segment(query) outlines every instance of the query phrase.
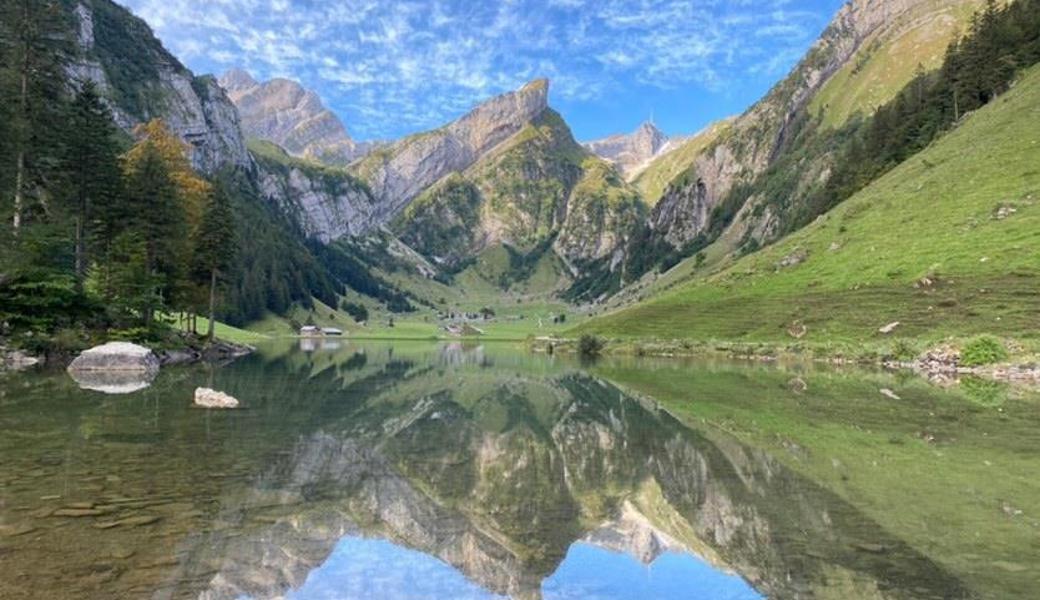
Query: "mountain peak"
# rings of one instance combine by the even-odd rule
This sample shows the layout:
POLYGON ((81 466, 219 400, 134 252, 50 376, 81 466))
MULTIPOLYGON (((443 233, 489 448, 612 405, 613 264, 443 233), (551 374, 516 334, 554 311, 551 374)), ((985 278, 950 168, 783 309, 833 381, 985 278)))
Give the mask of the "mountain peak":
POLYGON ((324 107, 318 94, 289 79, 279 78, 260 83, 243 69, 232 69, 219 78, 219 82, 239 110, 243 131, 249 137, 272 142, 279 145, 290 154, 334 165, 345 165, 365 153, 370 146, 356 143, 349 136, 345 127, 336 115, 324 107))
POLYGON ((520 91, 539 91, 548 93, 550 83, 549 79, 544 77, 532 80, 520 88, 520 91))
POLYGON ((259 83, 253 78, 251 74, 243 69, 235 68, 228 71, 219 77, 218 81, 221 87, 230 92, 256 87, 259 83))
POLYGON ((587 142, 583 145, 593 153, 616 165, 623 175, 630 177, 637 173, 667 145, 669 138, 650 120, 646 120, 632 132, 627 134, 617 134, 598 140, 587 142))

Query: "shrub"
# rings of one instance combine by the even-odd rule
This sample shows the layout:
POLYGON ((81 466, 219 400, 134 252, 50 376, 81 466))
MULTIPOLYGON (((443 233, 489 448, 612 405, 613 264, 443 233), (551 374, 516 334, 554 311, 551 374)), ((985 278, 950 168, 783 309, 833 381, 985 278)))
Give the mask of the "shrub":
POLYGON ((583 335, 579 338, 578 349, 580 356, 587 358, 595 357, 600 355, 605 346, 605 342, 598 337, 591 335, 583 335))
POLYGON ((897 339, 894 343, 891 349, 891 358, 898 361, 907 362, 914 360, 920 353, 920 348, 913 341, 906 339, 897 339))
POLYGON ((992 336, 979 336, 966 344, 962 350, 961 355, 961 363, 966 366, 980 366, 992 364, 1006 360, 1009 355, 1007 350, 1001 341, 992 336))

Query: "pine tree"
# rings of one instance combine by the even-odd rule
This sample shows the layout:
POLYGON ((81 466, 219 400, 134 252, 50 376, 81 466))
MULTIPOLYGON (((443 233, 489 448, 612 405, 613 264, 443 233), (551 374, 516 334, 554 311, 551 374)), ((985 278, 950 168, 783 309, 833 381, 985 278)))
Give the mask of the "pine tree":
MULTIPOLYGON (((127 205, 130 210, 127 221, 132 231, 136 232, 144 245, 146 263, 151 274, 157 278, 159 297, 167 299, 177 290, 184 272, 183 263, 186 253, 187 224, 176 186, 159 151, 150 140, 143 140, 134 150, 133 158, 127 162, 127 205)), ((151 325, 154 310, 161 307, 160 302, 141 313, 145 326, 151 325)))
POLYGON ((111 113, 102 102, 92 82, 87 82, 72 103, 66 130, 65 176, 68 182, 67 189, 69 211, 74 217, 75 274, 78 284, 82 285, 91 256, 88 241, 93 237, 103 256, 121 226, 122 174, 118 157, 119 148, 115 136, 116 132, 111 113))
POLYGON ((5 47, 3 64, 7 73, 2 79, 3 93, 0 102, 10 105, 8 129, 11 157, 14 163, 10 194, 12 199, 11 222, 15 234, 21 229, 30 213, 34 211, 47 212, 48 184, 59 155, 62 115, 65 105, 63 83, 62 60, 69 48, 67 16, 58 0, 9 0, 0 7, 0 21, 9 25, 1 36, 10 40, 5 47))
POLYGON ((208 326, 207 337, 212 343, 215 336, 216 307, 218 286, 226 282, 227 274, 233 262, 236 249, 236 235, 230 197, 224 185, 217 186, 203 212, 195 235, 194 252, 196 274, 208 280, 208 326))

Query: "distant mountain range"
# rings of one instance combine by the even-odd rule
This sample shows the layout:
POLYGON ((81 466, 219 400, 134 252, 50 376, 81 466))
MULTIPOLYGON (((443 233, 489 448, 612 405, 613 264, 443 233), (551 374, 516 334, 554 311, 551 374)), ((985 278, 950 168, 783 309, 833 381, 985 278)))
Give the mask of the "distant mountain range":
POLYGON ((80 51, 67 69, 71 82, 98 82, 123 128, 160 116, 193 148, 193 163, 205 174, 230 165, 249 173, 261 197, 288 221, 301 243, 330 245, 377 236, 424 265, 419 271, 446 281, 491 251, 508 250, 494 279, 506 286, 531 278, 538 269, 552 265, 547 291, 580 301, 601 301, 710 246, 711 256, 725 259, 773 242, 818 215, 805 199, 825 180, 834 159, 828 141, 850 119, 893 97, 919 68, 933 68, 983 0, 852 0, 842 9, 803 60, 759 102, 739 117, 715 124, 690 138, 670 139, 649 122, 630 133, 578 144, 563 118, 548 106, 548 80, 537 80, 481 104, 443 127, 385 143, 358 143, 315 93, 286 78, 261 83, 240 69, 216 79, 195 76, 165 50, 140 21, 107 0, 73 3, 80 51), (131 77, 127 47, 152 75, 131 77))

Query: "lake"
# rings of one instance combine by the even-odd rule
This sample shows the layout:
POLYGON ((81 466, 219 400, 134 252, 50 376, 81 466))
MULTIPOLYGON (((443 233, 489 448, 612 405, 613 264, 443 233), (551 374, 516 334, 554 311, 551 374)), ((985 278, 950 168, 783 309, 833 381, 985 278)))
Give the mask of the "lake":
POLYGON ((165 368, 150 386, 98 385, 116 395, 82 388, 62 371, 0 375, 0 598, 284 598, 299 599, 388 598, 644 599, 649 598, 1035 598, 1040 580, 1040 397, 1032 391, 977 379, 942 385, 899 374, 790 365, 659 359, 604 359, 592 364, 528 353, 511 345, 451 343, 368 343, 309 340, 271 344, 231 365, 165 368), (208 411, 190 406, 198 385, 226 391, 243 402, 238 410, 208 411))

